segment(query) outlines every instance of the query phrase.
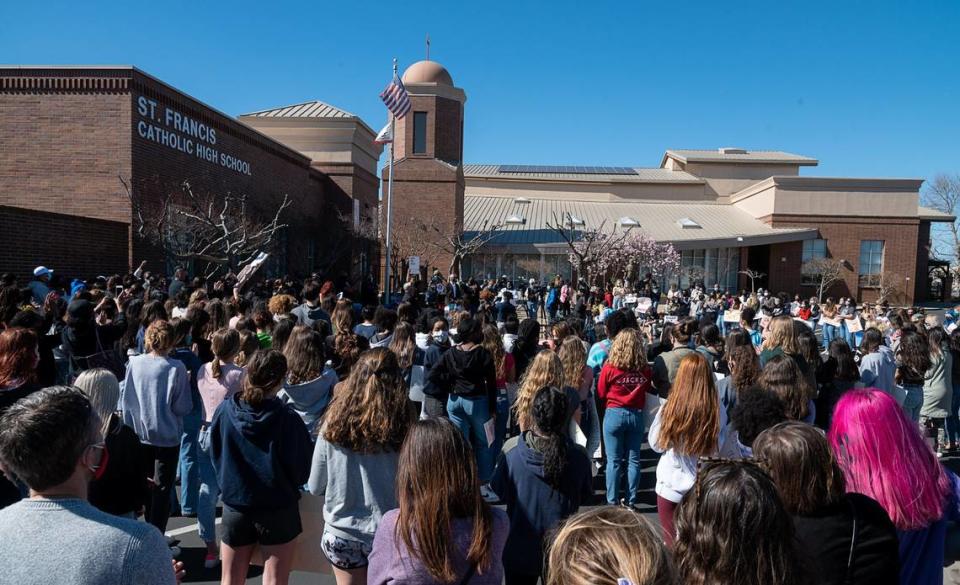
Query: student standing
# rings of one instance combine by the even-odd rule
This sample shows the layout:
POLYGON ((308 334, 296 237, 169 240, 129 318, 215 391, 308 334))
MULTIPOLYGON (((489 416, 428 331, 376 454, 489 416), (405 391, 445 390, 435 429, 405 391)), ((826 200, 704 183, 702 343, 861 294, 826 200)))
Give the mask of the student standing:
POLYGON ((148 353, 130 358, 121 395, 121 408, 124 423, 134 429, 144 447, 141 451, 144 467, 151 471, 151 495, 147 502, 145 520, 165 532, 171 505, 171 492, 176 474, 176 467, 180 451, 183 417, 193 410, 189 372, 182 362, 169 357, 175 345, 175 331, 167 321, 156 320, 145 331, 145 348, 148 353))
POLYGON ((638 331, 634 329, 624 329, 616 337, 607 360, 600 373, 597 386, 598 398, 603 402, 605 409, 603 432, 607 458, 606 477, 606 497, 608 504, 622 503, 634 507, 638 500, 641 469, 640 456, 644 435, 644 411, 647 395, 653 391, 651 380, 652 371, 646 361, 642 340, 638 331), (624 498, 620 498, 623 475, 627 475, 627 491, 624 498))
POLYGON ((399 506, 384 515, 377 529, 369 559, 367 583, 373 585, 400 583, 423 585, 446 585, 460 583, 475 585, 501 585, 503 578, 502 556, 509 529, 506 513, 487 504, 480 495, 476 464, 469 443, 452 423, 442 417, 418 421, 411 428, 400 452, 397 485, 399 506))
POLYGON ((244 584, 255 544, 260 544, 264 558, 264 582, 286 584, 292 565, 295 539, 302 531, 298 504, 301 488, 309 477, 312 442, 298 415, 276 397, 288 372, 284 355, 275 350, 259 350, 247 363, 243 390, 221 404, 215 413, 210 430, 210 450, 222 492, 223 508, 222 538, 223 585, 244 584))
POLYGON ((657 413, 649 432, 648 439, 652 450, 662 454, 658 463, 656 488, 658 513, 667 545, 672 547, 674 539, 674 511, 697 477, 698 458, 718 455, 723 449, 727 438, 722 431, 727 428, 726 411, 720 408, 719 399, 714 383, 714 376, 705 357, 694 351, 681 360, 670 396, 657 413))
POLYGON ((331 399, 333 388, 338 381, 336 372, 325 365, 324 339, 315 329, 299 324, 294 329, 283 350, 288 366, 288 373, 278 398, 293 408, 301 418, 311 436, 315 436, 320 421, 331 399))
POLYGON ((533 400, 532 411, 533 427, 521 434, 517 447, 501 455, 490 486, 506 505, 510 523, 510 532, 503 557, 506 585, 536 585, 543 569, 543 537, 567 517, 577 512, 581 504, 587 501, 592 493, 590 463, 585 453, 574 445, 566 434, 568 401, 566 394, 556 387, 544 387, 537 392, 533 400))
POLYGON ((323 514, 325 523, 321 545, 323 553, 332 565, 338 585, 366 584, 370 555, 377 527, 386 512, 397 507, 396 482, 400 450, 411 422, 406 385, 395 354, 386 348, 373 348, 362 355, 354 367, 349 378, 337 386, 314 449, 308 484, 309 492, 325 498, 323 514))

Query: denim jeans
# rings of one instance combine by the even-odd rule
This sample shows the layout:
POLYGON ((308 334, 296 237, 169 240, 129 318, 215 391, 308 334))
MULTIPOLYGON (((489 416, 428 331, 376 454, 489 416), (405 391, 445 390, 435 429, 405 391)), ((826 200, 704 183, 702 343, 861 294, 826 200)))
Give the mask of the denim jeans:
POLYGON ((538 303, 531 301, 527 301, 526 305, 527 309, 527 318, 537 319, 538 303))
POLYGON ((495 439, 491 449, 491 457, 495 460, 497 455, 500 451, 506 439, 507 424, 509 415, 509 401, 505 389, 498 394, 495 430, 495 439))
POLYGON ((947 427, 946 434, 948 443, 956 443, 960 442, 960 417, 957 416, 960 411, 960 384, 953 386, 952 393, 952 397, 950 413, 946 421, 947 427))
POLYGON ((903 408, 909 418, 916 423, 919 423, 921 409, 923 401, 923 385, 917 385, 903 384, 902 387, 906 394, 903 405, 903 408))
POLYGON ((181 438, 179 461, 179 472, 181 484, 181 510, 183 514, 196 514, 200 482, 200 471, 197 465, 198 455, 198 434, 200 429, 202 416, 202 412, 191 412, 183 417, 183 430, 181 438))
POLYGON ((461 431, 467 440, 471 442, 476 456, 479 478, 482 484, 490 481, 494 465, 493 452, 487 441, 484 425, 491 417, 490 409, 486 397, 470 397, 450 394, 447 405, 448 417, 461 431))
POLYGON ((603 424, 603 433, 607 457, 606 476, 606 495, 608 504, 617 504, 622 475, 626 471, 628 490, 626 501, 630 504, 635 504, 637 500, 641 474, 640 455, 644 432, 643 410, 623 407, 606 408, 603 424))
POLYGON ((199 431, 198 440, 198 462, 200 482, 197 515, 199 527, 199 537, 205 542, 216 542, 216 508, 219 492, 219 485, 210 450, 210 427, 205 427, 199 431))
POLYGON ((824 350, 828 350, 830 342, 838 335, 839 328, 835 326, 827 324, 823 324, 822 327, 822 334, 823 340, 824 350))

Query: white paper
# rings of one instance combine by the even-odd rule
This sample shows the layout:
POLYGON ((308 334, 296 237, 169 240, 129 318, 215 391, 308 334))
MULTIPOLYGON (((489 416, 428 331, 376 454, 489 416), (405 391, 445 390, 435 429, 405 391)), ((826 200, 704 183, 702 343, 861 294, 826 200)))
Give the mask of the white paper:
POLYGON ((495 437, 495 423, 494 418, 491 417, 488 421, 485 422, 483 426, 488 444, 488 448, 494 443, 495 437))

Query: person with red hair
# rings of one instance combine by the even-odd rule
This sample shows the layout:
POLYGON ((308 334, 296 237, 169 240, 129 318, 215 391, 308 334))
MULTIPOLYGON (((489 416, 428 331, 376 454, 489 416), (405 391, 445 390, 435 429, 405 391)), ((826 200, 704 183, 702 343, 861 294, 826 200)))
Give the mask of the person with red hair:
POLYGON ((900 583, 941 583, 946 550, 947 523, 960 520, 960 479, 941 465, 932 448, 924 439, 917 424, 909 418, 894 398, 880 390, 870 388, 847 391, 836 405, 828 438, 844 476, 847 492, 863 494, 877 501, 884 509, 896 527, 899 540, 900 583))
MULTIPOLYGON (((40 389, 39 385, 35 382, 36 370, 40 359, 37 336, 32 330, 14 327, 0 331, 0 416, 16 402, 40 389)), ((20 488, 0 472, 0 509, 19 501, 22 495, 20 488)))

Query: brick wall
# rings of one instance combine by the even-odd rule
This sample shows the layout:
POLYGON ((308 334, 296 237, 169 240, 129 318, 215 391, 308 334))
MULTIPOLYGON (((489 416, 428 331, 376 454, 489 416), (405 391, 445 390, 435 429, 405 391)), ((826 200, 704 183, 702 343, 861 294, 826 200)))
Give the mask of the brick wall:
MULTIPOLYGON (((918 281, 918 257, 922 254, 918 249, 918 242, 922 243, 922 253, 926 255, 925 240, 921 240, 920 222, 913 218, 885 218, 880 224, 873 218, 825 216, 774 216, 764 219, 773 227, 810 227, 819 229, 820 237, 827 240, 827 252, 829 257, 846 261, 844 280, 827 293, 832 296, 852 296, 862 303, 877 299, 877 289, 859 287, 859 268, 860 244, 862 240, 884 240, 883 270, 903 280, 896 301, 908 304, 919 298, 918 289, 922 292, 925 279, 918 281)), ((771 274, 777 273, 787 292, 798 290, 815 294, 814 287, 799 287, 799 252, 796 263, 788 261, 787 266, 782 268, 776 267, 782 254, 773 250, 778 246, 771 246, 771 274)), ((802 251, 802 244, 796 243, 797 249, 802 251)), ((778 290, 771 279, 771 289, 778 290)))
POLYGON ((15 272, 24 283, 31 276, 34 268, 39 265, 47 266, 66 278, 75 277, 87 278, 125 272, 127 268, 127 253, 128 225, 120 222, 78 217, 74 215, 53 213, 0 205, 0 231, 4 244, 0 249, 0 272, 15 272))
POLYGON ((410 95, 411 109, 407 116, 396 121, 396 154, 397 160, 411 157, 436 158, 452 162, 462 162, 463 104, 456 100, 428 95, 410 95), (413 154, 413 140, 414 112, 427 112, 426 135, 426 152, 422 154, 413 154))

